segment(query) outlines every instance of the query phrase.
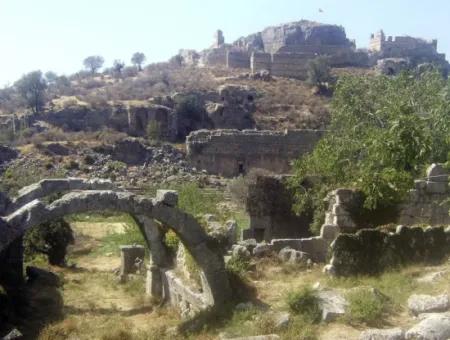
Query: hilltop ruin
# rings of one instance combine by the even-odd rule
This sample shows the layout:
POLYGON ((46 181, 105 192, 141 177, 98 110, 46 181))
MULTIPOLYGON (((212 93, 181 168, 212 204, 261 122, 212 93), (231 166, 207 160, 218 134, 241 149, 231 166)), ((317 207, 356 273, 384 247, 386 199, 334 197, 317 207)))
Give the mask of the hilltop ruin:
POLYGON ((268 27, 262 31, 241 38, 230 44, 226 42, 222 31, 218 30, 215 35, 215 40, 211 47, 199 53, 192 50, 181 50, 180 54, 186 65, 213 66, 224 66, 228 68, 236 68, 251 69, 252 73, 256 73, 262 70, 270 71, 272 75, 292 78, 305 79, 308 61, 319 56, 327 56, 331 67, 372 67, 381 61, 381 65, 387 59, 406 59, 407 63, 403 66, 414 67, 424 63, 436 64, 448 70, 449 66, 444 54, 437 52, 437 40, 428 40, 406 36, 386 37, 383 31, 371 35, 368 49, 357 49, 355 42, 347 37, 345 30, 342 26, 324 24, 306 20, 268 27))

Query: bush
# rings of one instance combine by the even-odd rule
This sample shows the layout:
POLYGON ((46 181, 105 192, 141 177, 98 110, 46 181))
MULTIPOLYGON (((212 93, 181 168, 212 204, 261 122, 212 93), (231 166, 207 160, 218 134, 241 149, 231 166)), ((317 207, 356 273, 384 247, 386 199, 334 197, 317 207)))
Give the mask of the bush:
POLYGON ((158 121, 154 120, 151 120, 148 124, 146 129, 147 135, 148 138, 150 142, 155 142, 160 141, 161 137, 161 125, 158 121))
POLYGON ((316 322, 320 321, 321 317, 321 312, 319 304, 319 299, 314 291, 310 288, 304 288, 297 292, 292 292, 288 295, 287 299, 287 303, 290 309, 293 313, 298 314, 310 319, 312 322, 316 322))
POLYGON ((323 200, 328 192, 339 187, 358 188, 364 195, 363 207, 371 210, 396 206, 406 197, 415 177, 423 175, 426 167, 432 163, 443 163, 447 161, 447 155, 450 148, 450 86, 438 73, 434 72, 415 77, 405 73, 393 78, 382 76, 345 76, 337 83, 332 104, 332 121, 325 136, 321 139, 312 152, 298 160, 294 166, 294 176, 291 183, 296 195, 296 211, 300 213, 313 207, 315 211, 315 226, 323 223, 323 200), (310 188, 306 188, 301 184, 311 178, 315 184, 310 188))
POLYGON ((313 86, 317 86, 320 90, 324 90, 328 88, 333 79, 331 75, 331 70, 328 58, 322 56, 316 58, 309 61, 307 65, 307 83, 313 86))
POLYGON ((61 266, 65 265, 65 259, 68 245, 74 242, 73 232, 69 224, 63 219, 59 219, 54 221, 45 223, 31 229, 24 235, 24 242, 25 254, 28 256, 32 256, 39 253, 47 256, 48 260, 51 265, 61 266))
POLYGON ((386 309, 386 300, 379 296, 370 289, 357 289, 347 294, 347 300, 349 303, 347 310, 346 318, 349 323, 363 323, 372 326, 380 325, 380 321, 381 321, 386 309))

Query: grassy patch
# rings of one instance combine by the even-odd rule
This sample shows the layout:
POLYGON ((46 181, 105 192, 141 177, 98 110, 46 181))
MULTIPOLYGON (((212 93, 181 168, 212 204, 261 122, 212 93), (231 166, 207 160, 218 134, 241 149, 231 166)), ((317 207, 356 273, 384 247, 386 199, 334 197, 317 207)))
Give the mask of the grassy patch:
POLYGON ((417 268, 410 267, 402 270, 392 271, 386 272, 378 276, 363 276, 343 278, 336 278, 330 279, 327 285, 331 287, 350 288, 359 286, 372 287, 378 290, 392 301, 394 309, 398 310, 402 308, 401 306, 405 304, 408 298, 419 285, 415 279, 417 275, 417 268))
POLYGON ((120 246, 125 245, 141 245, 145 247, 147 253, 148 251, 146 242, 144 237, 138 227, 126 224, 125 228, 123 233, 111 233, 101 239, 101 246, 94 251, 92 255, 105 254, 111 254, 120 255, 120 246))
POLYGON ((372 326, 378 326, 382 324, 383 318, 387 309, 387 301, 373 292, 367 289, 357 289, 348 293, 346 297, 349 304, 347 308, 346 319, 350 324, 356 323, 365 324, 372 326))
POLYGON ((310 287, 306 287, 298 291, 289 293, 287 299, 287 303, 290 310, 294 313, 302 316, 312 322, 318 322, 321 317, 321 311, 319 305, 319 299, 314 291, 310 287))

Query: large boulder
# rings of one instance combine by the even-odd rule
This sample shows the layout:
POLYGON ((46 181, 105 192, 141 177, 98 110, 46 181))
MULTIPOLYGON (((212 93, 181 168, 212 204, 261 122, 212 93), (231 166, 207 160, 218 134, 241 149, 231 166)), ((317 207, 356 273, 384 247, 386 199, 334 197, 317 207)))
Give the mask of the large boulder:
POLYGON ((360 334, 360 340, 404 340, 405 334, 403 330, 399 328, 394 328, 392 329, 371 329, 364 331, 360 334))
POLYGON ((430 314, 425 314, 421 317, 421 321, 409 330, 406 333, 405 339, 418 340, 446 340, 450 338, 450 313, 439 314, 434 313, 430 314))
POLYGON ((438 312, 442 312, 447 311, 450 307, 450 299, 448 295, 444 294, 436 296, 426 295, 421 295, 413 294, 408 300, 408 309, 415 315, 423 313, 438 312))

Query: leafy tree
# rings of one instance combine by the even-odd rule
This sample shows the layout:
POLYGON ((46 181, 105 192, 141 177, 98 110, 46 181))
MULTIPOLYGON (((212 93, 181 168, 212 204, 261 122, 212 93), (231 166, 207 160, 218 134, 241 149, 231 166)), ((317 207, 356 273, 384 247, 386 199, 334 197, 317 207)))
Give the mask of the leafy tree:
POLYGON ((123 61, 115 59, 113 63, 113 70, 115 75, 120 76, 121 76, 123 68, 125 67, 125 63, 123 61))
POLYGON ((333 80, 330 71, 329 58, 321 56, 313 59, 308 62, 307 67, 307 81, 310 85, 318 87, 322 92, 328 88, 329 84, 333 80))
POLYGON ((144 53, 140 52, 135 52, 137 53, 134 53, 131 59, 132 64, 136 66, 140 72, 141 70, 142 72, 142 65, 146 59, 146 57, 144 53))
POLYGON ((51 222, 45 223, 31 229, 25 234, 24 241, 24 247, 27 255, 32 255, 38 253, 45 254, 48 258, 49 263, 52 265, 61 266, 65 265, 65 259, 68 245, 74 242, 73 232, 69 224, 64 219, 60 219, 51 222))
POLYGON ((316 211, 315 229, 322 223, 324 209, 323 199, 330 190, 340 187, 351 187, 361 190, 364 195, 364 207, 369 210, 393 206, 405 198, 416 177, 424 174, 424 169, 432 162, 446 162, 450 148, 450 86, 437 71, 414 75, 407 73, 391 78, 384 76, 347 76, 338 81, 332 103, 332 120, 327 133, 316 146, 312 153, 298 160, 294 167, 295 175, 291 183, 296 193, 296 210, 299 212, 312 207, 316 211), (311 188, 303 186, 306 180, 315 183, 311 188))
POLYGON ((49 71, 45 73, 45 78, 48 83, 51 84, 55 83, 58 77, 58 75, 54 72, 53 71, 49 71))
POLYGON ((25 75, 15 83, 15 85, 18 91, 28 107, 35 113, 41 112, 45 104, 45 97, 47 86, 47 84, 43 76, 41 71, 34 71, 25 75))
POLYGON ((92 75, 93 74, 94 74, 103 66, 104 62, 104 58, 100 56, 90 56, 86 58, 85 58, 83 62, 84 67, 90 71, 92 75))

